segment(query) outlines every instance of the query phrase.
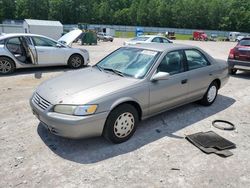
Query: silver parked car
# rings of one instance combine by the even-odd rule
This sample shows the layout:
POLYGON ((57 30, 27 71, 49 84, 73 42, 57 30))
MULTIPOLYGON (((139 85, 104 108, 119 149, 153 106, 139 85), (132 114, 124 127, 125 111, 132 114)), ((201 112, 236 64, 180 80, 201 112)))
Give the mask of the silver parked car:
POLYGON ((126 47, 122 47, 107 56, 94 66, 76 71, 67 73, 47 81, 41 84, 34 93, 30 100, 30 104, 33 112, 47 129, 54 134, 71 138, 79 138, 102 135, 108 139, 115 143, 120 143, 129 139, 134 133, 139 121, 172 108, 195 101, 199 101, 204 105, 210 105, 215 101, 218 90, 228 81, 228 66, 226 62, 221 60, 216 60, 200 49, 192 46, 177 45, 173 44, 168 45, 160 44, 145 44, 141 45, 126 47))
POLYGON ((71 32, 67 34, 57 41, 44 36, 31 34, 7 34, 0 36, 0 74, 7 74, 12 73, 15 69, 31 67, 54 66, 64 65, 68 65, 72 68, 80 68, 88 64, 89 60, 89 54, 87 50, 83 49, 72 48, 68 46, 70 44, 81 34, 77 35, 77 31, 73 31, 73 36, 71 32))
POLYGON ((107 41, 113 42, 114 38, 112 36, 108 35, 107 34, 102 32, 98 32, 97 34, 97 38, 98 40, 107 41))
POLYGON ((137 44, 154 43, 161 43, 166 44, 173 43, 172 41, 165 37, 160 35, 143 35, 136 37, 130 40, 131 41, 126 41, 125 40, 124 45, 133 45, 137 44))

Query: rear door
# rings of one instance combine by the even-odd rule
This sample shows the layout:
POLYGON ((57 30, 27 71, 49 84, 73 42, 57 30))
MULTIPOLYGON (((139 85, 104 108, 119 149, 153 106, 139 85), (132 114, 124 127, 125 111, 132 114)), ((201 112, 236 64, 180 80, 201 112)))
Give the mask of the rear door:
POLYGON ((29 57, 27 57, 32 64, 37 64, 37 62, 38 58, 36 49, 30 37, 26 36, 22 36, 24 37, 21 37, 21 40, 23 44, 25 49, 26 49, 27 53, 27 56, 29 57))
POLYGON ((188 79, 189 85, 187 97, 188 100, 194 100, 203 96, 205 93, 212 80, 213 79, 212 74, 211 64, 203 54, 199 51, 195 49, 187 49, 189 50, 184 50, 187 62, 188 68, 188 79))

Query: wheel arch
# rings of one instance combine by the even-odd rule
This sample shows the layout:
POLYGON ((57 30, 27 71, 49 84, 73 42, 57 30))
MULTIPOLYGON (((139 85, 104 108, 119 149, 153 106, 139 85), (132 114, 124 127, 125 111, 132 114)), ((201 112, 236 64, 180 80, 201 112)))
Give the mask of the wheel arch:
POLYGON ((75 55, 77 55, 81 56, 81 57, 83 60, 83 65, 85 62, 85 57, 81 54, 77 52, 73 52, 75 53, 72 53, 69 57, 67 61, 68 64, 70 59, 70 58, 75 55))
POLYGON ((11 57, 6 55, 0 55, 0 59, 2 57, 7 58, 14 62, 15 66, 16 66, 15 60, 11 57))
POLYGON ((128 98, 123 98, 125 99, 121 99, 115 102, 111 105, 110 112, 119 106, 123 104, 129 104, 133 106, 137 110, 139 118, 139 120, 141 120, 142 114, 142 110, 141 106, 138 101, 134 100, 136 99, 128 98))
POLYGON ((221 87, 221 83, 220 79, 216 78, 218 79, 214 79, 211 83, 216 82, 219 90, 221 87))
POLYGON ((15 60, 11 57, 6 55, 0 55, 0 59, 1 57, 10 59, 14 64, 14 67, 17 68, 15 60))

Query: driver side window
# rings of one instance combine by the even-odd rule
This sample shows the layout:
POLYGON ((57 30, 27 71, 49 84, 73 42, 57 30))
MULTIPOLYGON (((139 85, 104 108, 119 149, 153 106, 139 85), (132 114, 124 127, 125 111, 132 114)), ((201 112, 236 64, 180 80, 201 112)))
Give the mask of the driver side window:
POLYGON ((46 38, 40 37, 32 37, 34 42, 35 46, 50 47, 56 47, 57 43, 53 41, 46 38))
POLYGON ((160 64, 157 69, 157 72, 166 72, 170 74, 171 75, 177 74, 183 72, 184 72, 183 55, 182 51, 172 51, 174 52, 170 52, 165 56, 160 64))

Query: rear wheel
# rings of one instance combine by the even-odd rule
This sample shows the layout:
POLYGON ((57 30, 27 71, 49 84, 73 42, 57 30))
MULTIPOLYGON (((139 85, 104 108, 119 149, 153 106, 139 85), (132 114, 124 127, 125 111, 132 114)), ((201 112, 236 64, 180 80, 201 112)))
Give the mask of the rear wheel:
POLYGON ((15 65, 14 61, 9 58, 5 57, 0 57, 0 74, 9 74, 13 73, 15 69, 15 65))
POLYGON ((229 70, 229 74, 234 75, 236 74, 237 70, 238 69, 232 69, 234 68, 230 69, 229 70))
POLYGON ((215 100, 217 96, 218 90, 218 85, 215 81, 211 83, 207 91, 203 97, 200 102, 202 105, 207 106, 211 105, 215 100))
POLYGON ((82 56, 78 54, 74 54, 69 58, 68 63, 69 67, 74 68, 72 69, 77 69, 83 67, 84 65, 84 60, 82 56))
POLYGON ((105 126, 103 132, 103 136, 107 139, 114 143, 121 143, 127 141, 134 133, 136 129, 139 120, 137 111, 132 105, 128 104, 122 104, 113 110, 109 115, 106 121, 105 126))

